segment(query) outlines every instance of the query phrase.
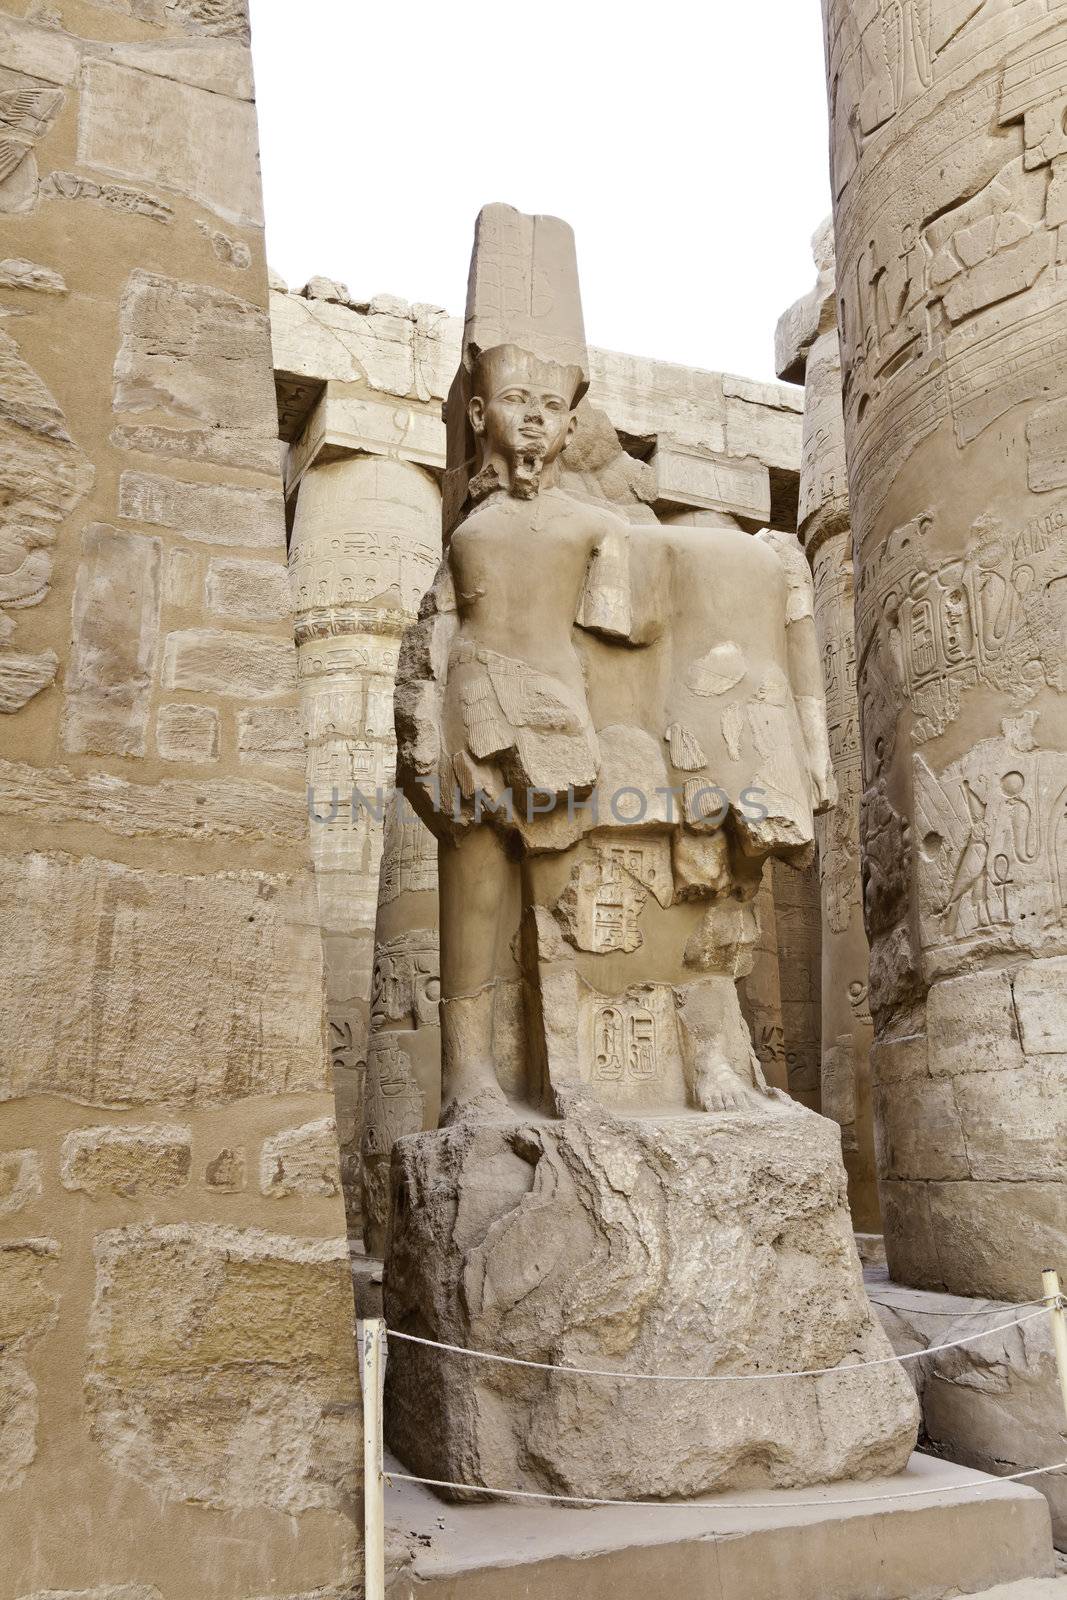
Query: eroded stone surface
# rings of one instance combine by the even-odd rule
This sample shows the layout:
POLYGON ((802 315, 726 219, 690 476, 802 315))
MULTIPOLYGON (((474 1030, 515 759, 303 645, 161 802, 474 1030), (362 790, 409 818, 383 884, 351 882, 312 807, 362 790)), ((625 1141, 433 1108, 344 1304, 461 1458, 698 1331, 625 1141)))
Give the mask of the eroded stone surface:
POLYGON ((195 690, 230 697, 252 698, 278 696, 291 691, 296 685, 296 660, 291 646, 287 641, 254 634, 207 628, 185 630, 168 634, 165 644, 162 679, 168 689, 195 690))
POLYGON ((86 166, 179 191, 210 206, 221 216, 234 223, 262 224, 260 185, 255 159, 257 139, 253 105, 103 60, 89 60, 85 65, 80 107, 78 157, 86 166))
MULTIPOLYGON (((868 1307, 851 1234, 836 1128, 799 1108, 782 1105, 772 1116, 623 1121, 591 1108, 558 1123, 466 1127, 401 1139, 394 1155, 393 1231, 386 1285, 386 1318, 401 1331, 530 1360, 632 1371, 732 1373, 840 1366, 885 1355, 887 1344, 868 1307), (782 1314, 765 1317, 768 1299, 782 1314)), ((901 1470, 914 1443, 916 1410, 908 1379, 894 1365, 817 1379, 732 1385, 660 1385, 646 1407, 627 1382, 525 1373, 458 1361, 395 1342, 386 1378, 389 1443, 414 1471, 454 1479, 614 1497, 691 1495, 732 1486, 789 1485, 874 1476, 901 1470)))
POLYGON ((172 761, 212 761, 218 759, 220 744, 220 719, 216 708, 194 704, 170 704, 160 708, 156 722, 156 746, 161 758, 172 761))
POLYGON ((9 1492, 20 1487, 37 1454, 39 1409, 37 1388, 29 1374, 19 1362, 0 1356, 0 1492, 9 1492))
MULTIPOLYGON (((1059 1389, 1049 1320, 1044 1316, 977 1340, 973 1336, 1010 1323, 1025 1314, 1015 1304, 918 1291, 873 1275, 868 1293, 897 1354, 912 1353, 935 1345, 956 1344, 955 1348, 906 1364, 922 1405, 923 1433, 932 1450, 962 1464, 998 1476, 1025 1470, 1032 1462, 1051 1463, 1063 1458, 1059 1389), (960 1346, 960 1338, 974 1341, 960 1346)), ((1030 1480, 1049 1499, 1055 1542, 1062 1548, 1067 1542, 1067 1473, 1054 1473, 1030 1480)))
POLYGON ((87 1193, 94 1198, 108 1193, 131 1197, 140 1194, 165 1195, 188 1185, 192 1159, 192 1135, 188 1126, 151 1125, 84 1128, 69 1134, 62 1145, 59 1176, 65 1189, 87 1193))
POLYGON ((250 1094, 323 1089, 326 1060, 322 1031, 320 939, 305 879, 247 871, 205 876, 131 869, 100 860, 38 855, 0 862, 4 920, 16 958, 0 996, 8 1045, 0 1074, 0 1100, 45 1091, 95 1105, 218 1104, 250 1094), (154 952, 150 991, 141 986, 140 952, 154 952), (16 1019, 34 1016, 32 1031, 16 1019))
POLYGON ((144 755, 161 601, 161 541, 95 523, 84 534, 73 608, 73 645, 65 683, 64 746, 69 753, 144 755))
POLYGON ((207 574, 207 600, 210 610, 218 615, 250 620, 278 620, 292 616, 292 600, 288 570, 283 563, 218 558, 210 562, 207 574))
POLYGON ((198 542, 278 550, 285 547, 281 503, 276 491, 187 482, 160 475, 126 472, 120 481, 119 513, 122 518, 172 530, 184 538, 198 542))
POLYGON ((23 1209, 43 1193, 38 1151, 31 1149, 0 1151, 0 1217, 11 1215, 23 1209))
POLYGON ((277 1133, 264 1141, 260 1159, 260 1187, 262 1193, 272 1198, 283 1198, 289 1195, 316 1196, 332 1196, 340 1193, 336 1119, 328 1117, 277 1133))
POLYGON ((193 1225, 164 1227, 134 1226, 99 1234, 85 1393, 92 1433, 111 1465, 161 1493, 227 1510, 263 1507, 295 1513, 325 1507, 353 1509, 358 1433, 353 1344, 337 1335, 352 1314, 351 1287, 345 1242, 295 1240, 255 1230, 193 1225))
POLYGON ((28 1238, 0 1243, 0 1352, 6 1355, 22 1349, 53 1329, 58 1319, 59 1298, 52 1286, 54 1275, 51 1269, 61 1253, 56 1240, 45 1238, 28 1238))
POLYGON ((120 311, 120 341, 114 367, 114 405, 118 412, 158 409, 172 413, 175 421, 195 421, 242 435, 270 439, 277 432, 273 398, 261 382, 264 358, 269 364, 270 334, 266 314, 259 306, 217 288, 184 282, 139 270, 132 272, 123 293, 120 311))

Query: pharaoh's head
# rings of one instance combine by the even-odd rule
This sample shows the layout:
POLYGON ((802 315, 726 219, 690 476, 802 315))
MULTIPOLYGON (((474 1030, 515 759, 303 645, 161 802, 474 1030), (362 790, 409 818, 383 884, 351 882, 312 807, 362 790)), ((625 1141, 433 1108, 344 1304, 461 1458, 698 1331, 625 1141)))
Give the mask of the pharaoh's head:
POLYGON ((544 471, 559 457, 576 428, 575 406, 585 383, 580 369, 539 359, 514 345, 499 345, 477 358, 472 375, 473 394, 468 407, 469 422, 481 448, 478 471, 469 488, 474 499, 481 498, 493 489, 502 488, 518 498, 534 498, 541 488, 544 471))

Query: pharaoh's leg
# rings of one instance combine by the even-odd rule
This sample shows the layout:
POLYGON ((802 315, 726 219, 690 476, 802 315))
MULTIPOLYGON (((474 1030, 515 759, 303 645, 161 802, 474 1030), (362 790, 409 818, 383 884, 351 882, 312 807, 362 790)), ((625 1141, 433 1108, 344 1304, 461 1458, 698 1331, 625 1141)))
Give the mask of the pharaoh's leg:
POLYGON ((697 979, 677 991, 679 1031, 691 1094, 698 1109, 706 1111, 735 1110, 765 1107, 768 1091, 739 1002, 735 978, 719 974, 697 979))
POLYGON ((491 1119, 507 1111, 507 1101, 497 1079, 493 1051, 493 1013, 503 921, 513 900, 512 889, 517 868, 508 858, 499 835, 489 826, 471 828, 455 842, 439 845, 442 1063, 442 1125, 465 1119, 491 1119))
MULTIPOLYGON (((766 1104, 767 1087, 739 1001, 737 981, 751 972, 759 929, 754 901, 760 880, 759 865, 736 859, 730 865, 727 893, 708 902, 700 925, 687 942, 683 960, 693 979, 677 989, 679 1027, 690 1092, 698 1108, 707 1111, 740 1109, 766 1104)), ((705 853, 709 862, 725 861, 727 842, 722 834, 687 844, 695 865, 705 853)))

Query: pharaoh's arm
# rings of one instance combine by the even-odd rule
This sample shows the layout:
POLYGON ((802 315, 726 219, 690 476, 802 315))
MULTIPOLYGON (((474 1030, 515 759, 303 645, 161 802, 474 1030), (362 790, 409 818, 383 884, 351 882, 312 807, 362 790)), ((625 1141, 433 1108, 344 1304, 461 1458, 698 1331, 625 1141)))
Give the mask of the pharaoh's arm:
POLYGON ((418 619, 407 628, 401 646, 394 695, 394 707, 397 742, 397 784, 422 820, 439 837, 448 814, 447 800, 442 806, 442 797, 451 795, 453 778, 444 747, 444 695, 450 647, 458 626, 453 580, 446 556, 421 604, 418 619))
POLYGON ((822 665, 814 619, 814 588, 808 562, 796 536, 773 530, 764 530, 757 537, 774 549, 785 570, 787 585, 787 606, 786 627, 789 677, 803 737, 811 786, 813 809, 817 814, 832 809, 837 803, 837 787, 830 755, 822 665))

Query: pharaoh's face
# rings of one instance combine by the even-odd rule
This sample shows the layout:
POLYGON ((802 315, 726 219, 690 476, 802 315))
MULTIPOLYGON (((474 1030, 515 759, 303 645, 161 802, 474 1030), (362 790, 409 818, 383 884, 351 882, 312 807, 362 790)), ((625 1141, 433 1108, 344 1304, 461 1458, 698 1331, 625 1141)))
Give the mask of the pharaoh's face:
MULTIPOLYGON (((503 456, 511 464, 523 463, 529 468, 549 463, 561 453, 571 426, 571 411, 566 397, 551 388, 544 388, 525 377, 503 383, 486 404, 476 398, 471 405, 481 416, 489 452, 503 456)), ((472 417, 476 432, 479 423, 472 417)))
POLYGON ((532 360, 494 374, 487 396, 475 395, 470 402, 469 414, 473 432, 482 440, 484 461, 496 461, 503 467, 512 493, 536 492, 543 469, 560 455, 577 424, 569 399, 560 382, 561 370, 532 360))

